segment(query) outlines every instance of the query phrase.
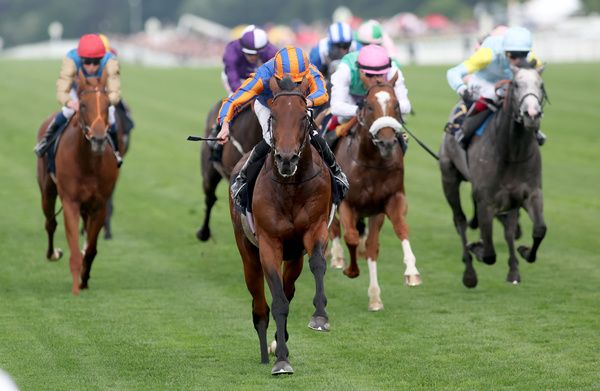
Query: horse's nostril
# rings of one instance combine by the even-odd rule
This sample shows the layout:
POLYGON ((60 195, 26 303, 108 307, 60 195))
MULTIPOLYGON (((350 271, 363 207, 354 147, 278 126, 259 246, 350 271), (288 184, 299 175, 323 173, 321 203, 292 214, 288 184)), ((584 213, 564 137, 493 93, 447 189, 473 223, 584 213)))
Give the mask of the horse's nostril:
POLYGON ((290 162, 293 164, 297 164, 299 160, 299 155, 295 154, 291 157, 290 162))

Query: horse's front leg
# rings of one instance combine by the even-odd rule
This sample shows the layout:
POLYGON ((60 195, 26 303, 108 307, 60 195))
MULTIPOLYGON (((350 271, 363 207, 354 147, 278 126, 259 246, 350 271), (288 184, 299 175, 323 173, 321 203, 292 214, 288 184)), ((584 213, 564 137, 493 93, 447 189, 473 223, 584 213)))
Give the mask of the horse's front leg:
POLYGON ((366 255, 369 273, 369 281, 368 296, 369 298, 368 311, 378 311, 384 308, 381 298, 381 290, 378 282, 377 269, 377 262, 379 250, 379 234, 385 219, 384 213, 369 217, 369 230, 366 242, 366 247, 365 251, 366 255))
POLYGON ((208 156, 211 152, 202 150, 203 187, 205 202, 205 215, 202 226, 197 230, 196 237, 201 241, 207 241, 211 236, 211 231, 209 226, 212 209, 217 200, 216 193, 216 189, 222 177, 209 160, 208 156))
POLYGON ((521 279, 518 266, 518 261, 515 249, 515 241, 518 219, 518 209, 515 209, 508 212, 501 220, 503 222, 505 239, 507 243, 509 252, 509 258, 508 260, 509 270, 506 281, 512 284, 516 285, 520 283, 521 279))
POLYGON ((325 293, 324 282, 324 278, 326 270, 326 261, 324 253, 327 234, 326 222, 322 222, 316 230, 318 232, 309 232, 304 239, 305 248, 309 249, 310 258, 309 259, 309 266, 315 280, 315 294, 313 298, 313 302, 315 310, 308 325, 309 328, 319 331, 329 331, 329 327, 328 316, 326 311, 327 299, 325 293))
POLYGON ((416 258, 413 252, 408 237, 408 224, 406 223, 407 207, 406 196, 401 192, 396 192, 386 204, 385 213, 391 221, 396 234, 401 241, 404 256, 403 260, 406 266, 404 274, 405 282, 408 286, 419 286, 422 282, 420 274, 416 266, 416 258))
POLYGON ((533 244, 531 248, 524 246, 519 246, 518 250, 522 257, 528 262, 535 262, 537 254, 537 251, 541 243, 545 236, 547 229, 544 219, 543 212, 543 198, 541 189, 538 189, 530 195, 530 197, 525 200, 524 205, 533 223, 533 244))
POLYGON ((287 332, 287 319, 289 311, 289 301, 286 296, 284 291, 282 274, 281 269, 281 261, 283 256, 282 249, 282 244, 280 240, 270 239, 266 233, 256 232, 259 239, 259 249, 261 264, 268 284, 270 288, 272 298, 271 311, 276 324, 276 362, 271 371, 272 375, 287 374, 291 374, 294 372, 289 362, 288 358, 289 352, 287 346, 288 333, 287 332))
POLYGON ((359 243, 359 234, 356 227, 357 215, 347 202, 343 201, 340 205, 339 209, 341 226, 344 233, 344 240, 348 248, 350 256, 350 263, 348 267, 342 272, 350 278, 355 278, 359 276, 360 272, 357 262, 357 247, 359 243))
POLYGON ((494 215, 494 210, 493 205, 478 198, 477 205, 477 214, 479 222, 481 242, 472 243, 468 245, 469 250, 474 253, 477 259, 481 262, 491 265, 496 262, 496 255, 493 243, 493 231, 492 226, 494 215))
POLYGON ((80 210, 80 204, 70 200, 63 200, 63 208, 66 234, 70 252, 70 269, 72 276, 72 292, 74 295, 78 295, 80 291, 79 285, 83 259, 82 254, 79 248, 79 232, 80 210))
POLYGON ((87 219, 86 230, 86 245, 84 249, 83 265, 81 273, 81 278, 80 289, 87 289, 91 271, 92 264, 97 253, 97 241, 100 231, 104 224, 107 210, 106 204, 97 210, 90 213, 87 219))
POLYGON ((104 239, 108 240, 112 239, 112 235, 111 220, 114 209, 113 200, 113 196, 112 193, 106 203, 106 211, 104 221, 104 239))

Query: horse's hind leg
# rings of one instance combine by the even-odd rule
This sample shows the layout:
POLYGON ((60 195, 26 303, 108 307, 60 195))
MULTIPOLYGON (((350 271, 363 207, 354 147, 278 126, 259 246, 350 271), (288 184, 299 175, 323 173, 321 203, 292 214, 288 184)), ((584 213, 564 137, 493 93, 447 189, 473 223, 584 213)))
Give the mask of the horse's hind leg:
POLYGON ((508 260, 509 270, 506 281, 512 284, 516 285, 520 283, 521 279, 518 266, 518 261, 515 249, 515 240, 518 218, 518 209, 515 209, 508 212, 501 220, 503 222, 505 239, 507 243, 509 252, 509 258, 508 260))
POLYGON ((56 185, 52 181, 50 177, 46 176, 45 184, 42 189, 42 207, 45 217, 45 227, 48 239, 48 244, 46 258, 51 261, 55 261, 61 258, 64 252, 59 248, 54 248, 53 239, 57 224, 55 212, 57 193, 56 185))
MULTIPOLYGON (((444 195, 448 203, 452 210, 453 216, 453 223, 461 241, 462 251, 462 259, 465 266, 462 280, 464 285, 469 288, 475 288, 478 282, 476 272, 473 266, 472 257, 467 246, 467 224, 466 217, 462 208, 460 197, 460 184, 461 182, 460 175, 457 169, 453 167, 442 168, 442 182, 444 195)), ((477 211, 475 207, 474 213, 476 213, 471 221, 476 221, 476 215, 477 211)), ((475 206, 475 201, 473 198, 473 203, 475 206)))
POLYGON ((211 231, 209 225, 211 212, 214 205, 217 200, 216 193, 216 188, 222 177, 212 166, 212 163, 209 162, 207 168, 203 163, 203 170, 210 170, 207 174, 203 175, 203 188, 205 195, 205 215, 202 227, 197 231, 196 236, 200 241, 207 241, 211 235, 211 231))
POLYGON ((524 205, 533 223, 533 244, 531 248, 524 246, 519 246, 518 251, 527 262, 535 262, 538 248, 545 236, 547 229, 544 219, 543 212, 543 199, 541 190, 538 189, 525 201, 524 205))
POLYGON ((87 289, 91 271, 92 264, 97 253, 97 240, 101 229, 105 221, 106 209, 107 208, 104 207, 88 215, 86 219, 86 230, 87 234, 86 238, 86 242, 84 250, 83 265, 81 271, 81 278, 80 289, 87 289))
POLYGON ((332 268, 337 269, 343 269, 344 265, 345 265, 344 252, 342 247, 340 238, 341 234, 341 229, 339 219, 336 217, 334 217, 330 227, 331 249, 330 253, 331 257, 330 264, 332 268))
POLYGON ((111 219, 114 210, 113 201, 113 196, 111 193, 111 195, 107 201, 106 206, 107 210, 105 219, 104 220, 104 239, 108 240, 112 239, 111 219))
POLYGON ((359 276, 360 272, 357 262, 357 247, 359 243, 359 235, 356 227, 357 217, 355 212, 350 208, 346 202, 342 202, 340 205, 340 220, 342 228, 344 232, 344 240, 346 243, 350 256, 350 263, 347 268, 343 270, 343 273, 350 278, 355 278, 359 276))

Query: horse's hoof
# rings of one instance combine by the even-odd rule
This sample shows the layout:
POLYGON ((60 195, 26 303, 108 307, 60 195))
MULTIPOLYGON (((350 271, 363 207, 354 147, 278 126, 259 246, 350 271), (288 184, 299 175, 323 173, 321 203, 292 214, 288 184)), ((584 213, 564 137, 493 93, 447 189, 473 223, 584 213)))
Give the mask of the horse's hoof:
POLYGON ((320 331, 326 331, 324 332, 330 331, 330 325, 327 318, 322 316, 313 316, 310 321, 308 325, 309 328, 313 330, 320 331))
POLYGON ((85 289, 89 289, 88 283, 86 282, 84 283, 83 281, 81 284, 80 282, 79 288, 83 290, 85 289))
POLYGON ((372 312, 376 312, 382 310, 384 307, 382 302, 380 301, 374 301, 376 302, 369 303, 368 310, 368 311, 372 312))
POLYGON ((292 374, 295 372, 294 371, 290 364, 285 360, 280 361, 276 362, 272 369, 271 374, 274 375, 288 374, 292 374))
POLYGON ((208 241, 211 235, 210 230, 209 228, 206 229, 202 228, 198 230, 196 234, 197 239, 203 242, 204 242, 208 241))
POLYGON ((522 245, 517 248, 518 252, 527 262, 531 263, 535 262, 535 258, 531 259, 531 249, 528 247, 524 245, 522 245))
POLYGON ((78 286, 72 288, 72 294, 75 296, 79 296, 80 292, 80 290, 78 286))
POLYGON ((105 231, 104 235, 104 239, 107 240, 111 240, 112 238, 112 233, 109 231, 105 231))
POLYGON ((63 251, 59 248, 55 248, 53 252, 49 258, 47 259, 50 261, 57 261, 62 257, 63 253, 63 251))
POLYGON ((344 275, 345 275, 350 278, 356 278, 359 276, 360 272, 358 269, 347 268, 343 270, 344 275))
POLYGON ((405 275, 404 277, 404 281, 407 286, 411 287, 418 286, 422 284, 422 282, 421 278, 419 274, 415 274, 413 275, 405 275))
POLYGON ((474 275, 469 275, 465 273, 464 275, 463 273, 463 285, 468 288, 474 288, 477 286, 478 282, 477 276, 473 274, 474 275))
POLYGON ((484 263, 488 265, 492 265, 496 263, 496 256, 495 254, 493 255, 483 256, 482 259, 483 263, 484 263))
POLYGON ((345 263, 344 258, 332 258, 331 261, 331 268, 336 269, 343 269, 345 265, 345 263))
POLYGON ((514 285, 519 285, 521 281, 521 279, 519 273, 511 273, 509 272, 506 279, 507 282, 514 285))

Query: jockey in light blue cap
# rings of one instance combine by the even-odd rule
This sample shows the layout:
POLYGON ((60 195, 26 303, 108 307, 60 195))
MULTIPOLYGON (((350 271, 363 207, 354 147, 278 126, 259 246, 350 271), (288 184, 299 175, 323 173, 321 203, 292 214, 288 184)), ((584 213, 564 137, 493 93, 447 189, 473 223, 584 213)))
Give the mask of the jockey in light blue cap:
POLYGON ((329 68, 332 63, 340 59, 349 52, 357 50, 357 43, 353 39, 353 33, 349 24, 342 22, 336 22, 329 26, 327 38, 321 39, 316 46, 311 49, 309 56, 310 61, 327 79, 330 70, 329 68))

